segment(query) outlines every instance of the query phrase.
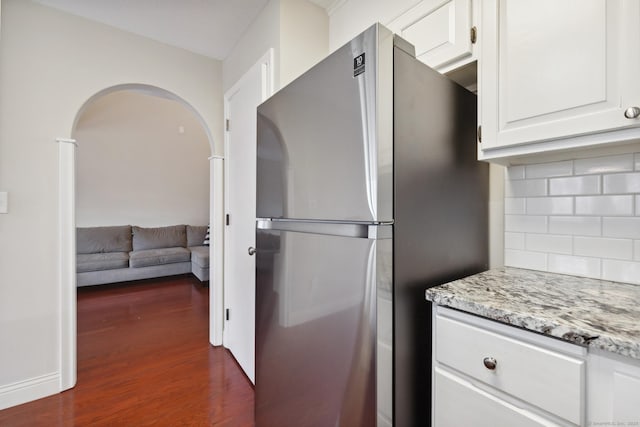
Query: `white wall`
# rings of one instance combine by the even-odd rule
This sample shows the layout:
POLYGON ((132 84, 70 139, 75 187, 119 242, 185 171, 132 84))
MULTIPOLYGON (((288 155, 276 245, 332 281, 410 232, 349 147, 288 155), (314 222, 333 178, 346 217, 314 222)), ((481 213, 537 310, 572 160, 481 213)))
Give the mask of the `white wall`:
POLYGON ((279 87, 283 87, 299 76, 329 54, 329 20, 325 10, 307 1, 302 0, 281 0, 280 23, 280 68, 279 87))
POLYGON ((305 0, 270 0, 262 11, 223 63, 223 87, 225 92, 235 84, 270 48, 274 48, 274 92, 297 77, 328 54, 328 19, 325 10, 305 0))
POLYGON ((333 51, 337 49, 370 26, 377 22, 386 24, 421 1, 419 0, 346 0, 330 11, 329 28, 329 38, 330 50, 333 51))
POLYGON ((270 48, 274 48, 274 84, 277 89, 279 86, 279 54, 280 34, 279 30, 280 22, 280 4, 279 0, 270 0, 236 45, 228 56, 223 62, 223 91, 227 92, 270 48))
POLYGON ((84 102, 102 89, 121 84, 142 83, 160 87, 184 99, 202 115, 216 144, 216 151, 222 153, 222 112, 221 63, 213 60, 22 0, 2 0, 2 17, 0 41, 0 190, 9 192, 9 214, 0 215, 0 370, 0 408, 55 392, 59 389, 60 349, 58 342, 60 311, 58 212, 58 147, 53 138, 70 136, 75 117, 84 102))
POLYGON ((178 101, 128 90, 112 92, 96 99, 84 109, 77 123, 73 136, 78 142, 76 161, 76 226, 97 226, 130 224, 144 226, 157 226, 177 224, 207 225, 209 218, 209 143, 206 133, 195 115, 178 101))

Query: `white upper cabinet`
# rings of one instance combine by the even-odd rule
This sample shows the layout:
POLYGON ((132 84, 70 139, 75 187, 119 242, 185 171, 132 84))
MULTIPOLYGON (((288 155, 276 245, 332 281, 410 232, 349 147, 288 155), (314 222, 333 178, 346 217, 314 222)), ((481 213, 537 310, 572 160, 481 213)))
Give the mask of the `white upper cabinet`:
POLYGON ((443 73, 469 63, 476 59, 474 51, 474 42, 472 33, 473 19, 472 0, 422 0, 413 7, 387 24, 390 29, 410 42, 415 46, 417 58, 431 67, 443 73))
POLYGON ((640 138, 640 108, 640 88, 640 2, 632 0, 484 0, 480 4, 480 41, 482 52, 479 68, 479 86, 481 137, 479 157, 485 159, 514 156, 568 149, 586 148, 601 144, 640 138))

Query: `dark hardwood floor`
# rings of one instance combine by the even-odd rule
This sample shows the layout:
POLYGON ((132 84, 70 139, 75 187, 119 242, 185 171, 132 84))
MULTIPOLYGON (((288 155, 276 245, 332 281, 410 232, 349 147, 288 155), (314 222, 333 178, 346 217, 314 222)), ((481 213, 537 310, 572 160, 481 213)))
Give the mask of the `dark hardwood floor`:
POLYGON ((137 282, 125 285, 108 285, 79 288, 78 293, 78 380, 75 388, 56 395, 0 411, 0 426, 180 426, 254 426, 254 392, 251 384, 228 351, 222 347, 212 347, 208 341, 208 320, 209 290, 191 276, 180 277, 137 282))

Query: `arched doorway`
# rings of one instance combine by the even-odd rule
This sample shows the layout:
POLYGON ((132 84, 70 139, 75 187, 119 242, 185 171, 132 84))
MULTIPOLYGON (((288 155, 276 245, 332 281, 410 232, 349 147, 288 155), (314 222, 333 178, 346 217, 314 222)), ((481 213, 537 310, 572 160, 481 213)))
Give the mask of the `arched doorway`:
POLYGON ((76 157, 76 226, 81 227, 109 226, 126 224, 148 227, 182 224, 205 226, 209 223, 209 140, 196 115, 177 101, 151 93, 127 89, 107 93, 92 100, 78 117, 72 135, 78 146, 76 157))
MULTIPOLYGON (((60 340, 61 344, 60 363, 60 391, 74 387, 76 380, 76 288, 75 271, 76 267, 75 256, 76 202, 75 198, 76 182, 76 149, 78 145, 74 139, 58 138, 59 147, 60 253, 60 281, 61 285, 60 300, 60 340)), ((144 84, 124 84, 110 87, 96 93, 85 101, 76 113, 71 134, 75 136, 84 114, 100 99, 118 92, 127 92, 139 95, 152 96, 178 103, 192 113, 194 120, 201 126, 210 147, 203 154, 203 161, 209 160, 209 192, 207 196, 209 207, 208 223, 215 224, 222 215, 222 202, 214 205, 213 200, 222 200, 222 158, 208 155, 214 151, 214 142, 210 130, 202 116, 190 103, 178 96, 162 88, 144 84)), ((215 304, 210 304, 210 330, 215 331, 218 324, 222 322, 222 307, 218 310, 215 304)), ((212 248, 211 259, 212 273, 217 265, 222 265, 222 254, 219 249, 214 254, 212 248)), ((211 283, 222 282, 212 275, 211 283)), ((214 299, 214 286, 211 286, 211 298, 214 299)), ((210 341, 216 345, 213 332, 210 341)), ((175 131, 179 133, 185 130, 178 127, 175 131)), ((213 239, 215 245, 216 235, 213 239)))

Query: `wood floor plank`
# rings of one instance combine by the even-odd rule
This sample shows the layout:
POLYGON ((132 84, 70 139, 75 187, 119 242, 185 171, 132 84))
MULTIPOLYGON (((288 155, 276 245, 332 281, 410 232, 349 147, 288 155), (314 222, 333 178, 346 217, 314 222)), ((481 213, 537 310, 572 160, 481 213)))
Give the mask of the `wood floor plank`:
POLYGON ((130 284, 86 287, 78 289, 78 382, 74 389, 43 399, 0 411, 0 426, 14 427, 51 426, 215 426, 241 427, 254 425, 254 394, 253 387, 229 352, 222 347, 212 347, 208 342, 208 289, 192 276, 136 282, 130 284))

